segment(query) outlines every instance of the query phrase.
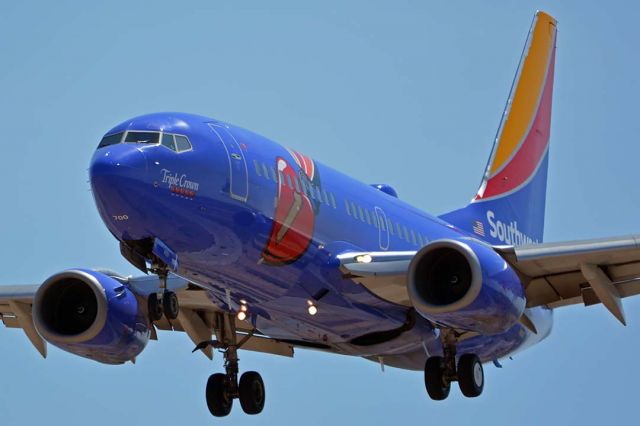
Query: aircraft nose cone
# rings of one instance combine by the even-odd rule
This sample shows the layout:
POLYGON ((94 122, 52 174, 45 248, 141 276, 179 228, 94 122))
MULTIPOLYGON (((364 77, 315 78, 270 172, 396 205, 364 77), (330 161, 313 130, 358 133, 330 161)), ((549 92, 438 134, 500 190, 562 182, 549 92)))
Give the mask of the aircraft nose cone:
POLYGON ((148 174, 148 168, 145 153, 132 144, 121 144, 97 150, 91 162, 89 171, 92 190, 96 204, 103 220, 112 232, 119 238, 132 239, 144 238, 146 207, 149 203, 147 199, 149 195, 148 174))
POLYGON ((90 170, 90 175, 91 179, 103 177, 114 176, 128 177, 135 178, 136 174, 141 175, 147 172, 147 162, 144 153, 138 148, 132 145, 121 144, 113 147, 96 151, 92 160, 90 170))

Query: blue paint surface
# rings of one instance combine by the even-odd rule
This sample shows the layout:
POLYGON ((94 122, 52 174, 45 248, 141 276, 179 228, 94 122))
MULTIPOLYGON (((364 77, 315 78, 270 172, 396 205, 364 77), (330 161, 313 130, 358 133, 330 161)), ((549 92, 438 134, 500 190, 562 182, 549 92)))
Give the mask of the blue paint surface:
MULTIPOLYGON (((533 11, 540 7, 559 19, 558 54, 549 165, 545 242, 639 233, 637 191, 637 130, 638 6, 582 2, 521 1, 508 3, 460 2, 425 3, 323 2, 318 4, 196 1, 178 7, 172 2, 143 3, 115 1, 103 4, 71 2, 4 2, 0 7, 0 26, 3 141, 0 284, 40 283, 54 271, 79 265, 108 267, 126 275, 140 273, 120 256, 116 241, 96 214, 85 168, 107 126, 148 111, 169 110, 195 111, 255 130, 364 182, 391 183, 402 199, 424 211, 440 214, 464 206, 474 194, 493 139, 533 11)), ((486 367, 487 385, 481 399, 467 400, 454 391, 444 405, 427 400, 420 373, 378 366, 358 358, 298 350, 294 360, 243 351, 242 369, 261 371, 267 386, 268 404, 259 420, 235 411, 220 424, 325 424, 361 423, 524 424, 556 423, 607 424, 613 414, 626 424, 636 421, 637 352, 640 299, 624 300, 629 325, 623 328, 601 307, 571 307, 555 311, 555 330, 544 344, 501 361, 503 370, 486 367), (611 359, 626 374, 611 374, 611 359)), ((3 387, 0 409, 5 424, 40 424, 58 420, 70 425, 129 423, 167 425, 211 422, 202 393, 208 375, 222 369, 219 354, 212 361, 191 352, 192 342, 182 333, 160 332, 133 365, 106 366, 51 348, 43 361, 20 330, 0 328, 3 387)))
MULTIPOLYGON (((208 118, 182 113, 156 113, 130 119, 108 131, 105 136, 124 131, 151 131, 181 134, 190 140, 193 149, 179 154, 161 144, 121 143, 98 148, 92 159, 90 175, 94 196, 101 216, 114 236, 128 245, 146 239, 158 240, 180 260, 176 273, 208 290, 212 301, 231 311, 237 311, 241 300, 247 300, 252 323, 265 334, 278 339, 296 340, 339 347, 339 352, 360 356, 386 355, 390 363, 405 368, 422 369, 426 358, 423 344, 441 352, 437 334, 428 322, 420 322, 397 338, 371 346, 355 344, 364 335, 398 329, 408 322, 414 310, 379 299, 365 288, 340 274, 334 258, 345 251, 390 251, 417 250, 431 241, 442 239, 469 239, 469 234, 413 207, 380 189, 360 182, 252 132, 208 118), (279 264, 264 260, 269 238, 280 238, 271 233, 275 220, 286 223, 286 215, 276 219, 276 205, 286 202, 285 191, 310 202, 309 219, 305 224, 294 222, 282 234, 282 245, 287 242, 288 233, 309 233, 311 243, 300 247, 293 260, 279 264), (307 302, 321 291, 327 294, 317 303, 319 314, 308 316, 307 302), (297 168, 292 182, 286 179, 279 167, 297 168), (405 356, 413 354, 412 361, 395 360, 392 355, 405 356)), ((505 356, 524 341, 528 332, 516 323, 524 305, 523 287, 517 276, 496 253, 471 239, 469 243, 483 267, 483 289, 475 300, 462 312, 451 313, 434 319, 450 326, 493 334, 507 332, 504 340, 493 336, 476 350, 484 362, 505 356)))

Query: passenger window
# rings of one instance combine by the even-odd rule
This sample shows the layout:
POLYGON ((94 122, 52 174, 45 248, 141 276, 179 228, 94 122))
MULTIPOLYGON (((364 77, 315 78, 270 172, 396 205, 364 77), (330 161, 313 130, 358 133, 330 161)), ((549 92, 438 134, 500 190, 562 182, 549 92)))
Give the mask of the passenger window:
POLYGON ((385 224, 384 219, 378 216, 379 222, 380 227, 382 231, 386 232, 386 228, 385 224))
POLYGON ((368 209, 365 209, 365 214, 367 223, 370 225, 371 225, 371 220, 370 215, 368 209))
POLYGON ((291 189, 293 189, 293 186, 291 176, 288 174, 286 175, 288 187, 291 189))
POLYGON ((161 144, 166 147, 174 151, 176 151, 175 141, 174 140, 174 136, 171 134, 166 134, 166 133, 162 135, 162 140, 161 144))
POLYGON ((415 233, 413 229, 411 229, 412 243, 415 245, 417 245, 417 242, 415 233))
POLYGON ((98 148, 100 148, 111 145, 120 143, 122 141, 123 133, 123 132, 115 134, 109 135, 108 135, 102 138, 101 142, 99 143, 98 148))
POLYGON ((257 160, 252 161, 254 162, 255 169, 258 176, 261 176, 260 166, 257 160))
POLYGON ((313 200, 315 200, 315 197, 313 187, 311 183, 310 182, 306 180, 302 180, 304 190, 307 196, 313 200))
POLYGON ((399 223, 396 223, 396 227, 398 235, 399 238, 402 239, 402 231, 401 227, 399 223))
POLYGON ((295 189, 299 194, 301 191, 301 189, 299 180, 297 175, 295 175, 293 181, 294 179, 295 189))
POLYGON ((270 168, 271 175, 271 179, 272 177, 273 181, 277 183, 278 181, 276 174, 275 169, 272 165, 270 168))
POLYGON ((408 243, 410 240, 410 239, 407 227, 405 226, 403 226, 404 235, 405 237, 405 239, 408 243))
POLYGON ((263 163, 262 166, 264 174, 264 177, 267 179, 269 179, 269 172, 267 167, 266 164, 263 163))
POLYGON ((323 187, 322 191, 323 193, 323 197, 326 204, 328 205, 330 204, 329 201, 327 193, 325 189, 323 187))
POLYGON ((387 225, 391 235, 394 235, 394 229, 392 221, 389 219, 387 219, 387 225))
POLYGON ((362 222, 366 221, 365 220, 363 212, 363 210, 359 205, 358 208, 359 216, 362 222))
POLYGON ((191 143, 190 142, 187 137, 180 135, 175 135, 175 139, 177 150, 178 152, 182 152, 187 151, 192 149, 191 143))
POLYGON ((345 205, 346 211, 349 216, 351 216, 351 213, 349 204, 348 200, 345 199, 345 205))
POLYGON ((330 195, 332 207, 335 209, 337 208, 335 198, 333 194, 333 193, 328 194, 330 195))

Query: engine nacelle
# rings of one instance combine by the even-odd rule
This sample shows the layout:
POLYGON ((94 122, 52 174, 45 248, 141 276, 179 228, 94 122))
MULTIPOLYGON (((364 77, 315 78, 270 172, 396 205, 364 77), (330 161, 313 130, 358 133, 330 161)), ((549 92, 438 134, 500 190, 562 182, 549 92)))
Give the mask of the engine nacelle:
POLYGON ((524 311, 526 303, 524 288, 518 276, 502 257, 490 247, 471 239, 463 241, 444 239, 432 242, 421 249, 412 260, 409 268, 408 283, 408 291, 411 301, 417 312, 427 319, 442 326, 472 331, 484 334, 496 334, 506 331, 518 321, 524 311))
POLYGON ((38 333, 48 342, 70 353, 108 364, 120 364, 133 359, 143 350, 149 339, 150 327, 146 316, 139 305, 135 295, 123 284, 111 277, 99 272, 82 269, 65 270, 48 278, 36 292, 33 305, 33 320, 38 333))

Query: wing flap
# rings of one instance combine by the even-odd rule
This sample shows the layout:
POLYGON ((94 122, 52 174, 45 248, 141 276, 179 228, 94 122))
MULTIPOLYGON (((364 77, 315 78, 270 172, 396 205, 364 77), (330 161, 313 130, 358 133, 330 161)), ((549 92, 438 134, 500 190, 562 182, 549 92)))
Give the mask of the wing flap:
MULTIPOLYGON (((210 339, 216 327, 215 314, 223 311, 211 301, 204 290, 190 285, 188 281, 171 275, 168 282, 168 287, 176 292, 181 307, 179 317, 171 323, 164 318, 156 323, 151 335, 156 335, 155 328, 164 330, 185 332, 195 344, 210 339)), ((34 326, 31 312, 33 299, 39 285, 27 285, 23 286, 0 286, 0 318, 7 328, 21 328, 34 346, 44 358, 47 354, 47 344, 40 336, 34 326)), ((242 347, 243 349, 291 357, 293 356, 293 345, 264 336, 256 335, 248 339, 242 347)), ((158 281, 156 277, 145 277, 126 279, 132 290, 138 295, 143 298, 152 292, 158 290, 158 281)), ((249 322, 237 320, 236 325, 240 339, 248 332, 255 329, 249 322)), ((209 346, 201 351, 211 359, 214 354, 209 346)))
MULTIPOLYGON (((218 325, 214 315, 224 312, 210 300, 206 291, 199 288, 184 288, 176 292, 179 301, 180 309, 178 318, 170 322, 164 317, 154 325, 160 330, 185 332, 195 345, 211 339, 218 325)), ((289 357, 293 357, 294 353, 293 345, 260 335, 253 335, 242 345, 242 349, 289 357)), ((237 329, 239 341, 248 333, 255 330, 251 323, 236 319, 235 329, 237 329)), ((213 359, 213 349, 209 346, 200 350, 210 359, 213 359)))
MULTIPOLYGON (((618 299, 640 294, 640 235, 630 235, 622 237, 521 246, 494 246, 495 250, 518 272, 526 287, 527 307, 545 306, 555 308, 580 303, 587 306, 601 303, 606 300, 605 306, 624 323, 624 317, 618 299)), ((382 299, 405 306, 411 306, 406 288, 406 276, 410 262, 416 252, 348 252, 337 256, 344 277, 362 285, 382 299)))
POLYGON ((32 344, 45 359, 47 355, 47 344, 40 336, 35 328, 32 317, 32 300, 39 285, 25 285, 23 286, 4 286, 0 287, 0 317, 7 328, 21 328, 32 344))
POLYGON ((550 243, 518 247, 494 247, 519 273, 526 281, 527 306, 532 307, 544 305, 553 308, 582 303, 586 306, 603 303, 608 310, 624 324, 624 315, 620 299, 640 293, 640 235, 631 235, 622 237, 559 243, 550 243))

